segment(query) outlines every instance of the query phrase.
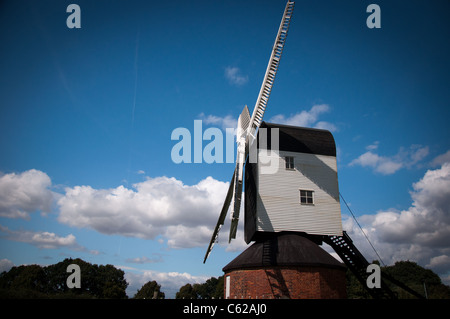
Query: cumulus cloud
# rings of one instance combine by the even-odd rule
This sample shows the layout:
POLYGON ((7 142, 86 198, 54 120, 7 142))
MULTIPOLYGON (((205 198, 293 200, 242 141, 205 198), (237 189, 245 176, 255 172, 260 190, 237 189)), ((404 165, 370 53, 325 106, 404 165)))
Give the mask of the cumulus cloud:
MULTIPOLYGON (((412 204, 408 209, 399 211, 395 210, 380 211, 372 215, 366 215, 359 217, 359 221, 366 233, 377 249, 386 265, 399 260, 413 260, 424 266, 429 267, 438 273, 442 275, 450 272, 450 249, 448 245, 450 241, 450 163, 444 163, 439 169, 428 170, 422 178, 414 184, 411 193, 412 204)), ((342 225, 356 243, 357 247, 361 247, 364 252, 373 259, 377 259, 353 219, 344 218, 342 225)))
POLYGON ((408 148, 401 147, 396 155, 392 156, 383 156, 379 155, 375 152, 378 148, 379 143, 378 141, 373 144, 366 147, 367 152, 364 153, 349 163, 349 166, 353 166, 358 165, 364 167, 371 167, 374 171, 383 175, 391 175, 403 168, 407 168, 409 169, 420 165, 420 162, 429 154, 429 150, 428 146, 412 145, 408 148))
POLYGON ((371 152, 373 151, 368 151, 352 161, 349 166, 359 165, 365 167, 370 167, 374 169, 374 171, 380 173, 384 175, 389 175, 394 173, 403 167, 402 163, 394 161, 394 160, 388 157, 383 156, 379 156, 378 154, 371 152))
MULTIPOLYGON (((328 104, 313 105, 310 110, 306 111, 305 110, 298 113, 287 116, 283 114, 279 114, 272 117, 267 121, 273 123, 305 127, 311 127, 321 129, 325 129, 335 133, 338 129, 334 124, 324 121, 319 121, 319 117, 323 114, 330 112, 330 108, 328 104)), ((214 115, 206 115, 202 112, 199 116, 205 124, 210 124, 218 126, 224 130, 227 128, 231 128, 235 129, 237 126, 237 119, 229 115, 223 117, 214 115)))
MULTIPOLYGON (((44 173, 35 169, 18 174, 1 175, 0 184, 0 200, 1 216, 27 218, 33 211, 49 211, 55 200, 58 211, 58 221, 69 226, 93 229, 104 234, 113 234, 146 239, 154 239, 159 236, 158 241, 173 249, 207 246, 222 207, 229 184, 208 177, 193 185, 186 185, 181 181, 174 178, 162 177, 150 178, 129 188, 122 185, 108 189, 96 189, 90 186, 82 186, 66 187, 64 194, 55 194, 50 191, 51 179, 44 173)), ((21 230, 11 230, 0 225, 1 237, 10 240, 29 243, 40 248, 51 249, 62 247, 86 251, 86 249, 77 244, 75 236, 71 234, 63 237, 51 232, 37 232, 21 230)), ((230 226, 227 222, 221 234, 220 239, 230 226)), ((241 243, 231 247, 243 247, 241 243)), ((92 255, 100 252, 91 251, 92 255)), ((226 239, 220 242, 227 243, 226 239)))
POLYGON ((7 272, 8 271, 14 266, 14 263, 11 261, 7 259, 1 259, 0 262, 0 274, 5 271, 7 272))
POLYGON ((115 267, 124 269, 125 273, 125 278, 129 285, 127 289, 127 294, 129 297, 133 297, 139 288, 143 286, 146 283, 154 280, 161 285, 161 291, 165 293, 166 298, 175 298, 175 295, 179 288, 188 283, 192 284, 205 282, 210 277, 202 276, 195 276, 188 273, 170 272, 161 272, 150 270, 144 270, 132 269, 129 267, 117 266, 115 267))
POLYGON ((132 189, 121 186, 110 189, 95 189, 89 186, 78 186, 66 188, 65 195, 58 200, 58 204, 60 212, 58 218, 59 222, 75 227, 90 228, 104 234, 115 234, 146 239, 152 239, 160 235, 167 239, 167 245, 171 248, 183 248, 204 246, 208 243, 221 209, 229 184, 216 180, 211 177, 201 180, 198 184, 190 186, 174 178, 159 177, 155 178, 148 178, 143 182, 134 184, 132 189))
POLYGON ((287 117, 285 115, 281 114, 276 115, 269 120, 269 122, 288 125, 306 127, 311 127, 323 129, 326 129, 332 132, 337 131, 337 127, 333 124, 328 122, 322 121, 318 121, 319 116, 330 111, 329 105, 325 104, 318 105, 314 105, 309 111, 302 111, 299 113, 293 114, 287 117))
POLYGON ((228 129, 226 128, 231 128, 235 130, 237 127, 237 118, 232 117, 231 115, 227 115, 224 117, 222 117, 214 115, 206 115, 202 112, 199 116, 199 117, 204 123, 210 125, 214 125, 220 127, 224 130, 228 129))
POLYGON ((448 162, 450 162, 450 150, 445 153, 438 156, 432 160, 431 165, 434 167, 440 166, 445 163, 448 162))
POLYGON ((163 256, 160 254, 153 253, 155 254, 152 254, 156 257, 150 258, 149 258, 145 256, 141 257, 133 258, 126 259, 126 262, 131 263, 141 264, 152 263, 158 263, 163 262, 163 256))
POLYGON ((229 82, 229 83, 237 86, 241 86, 245 85, 248 81, 248 77, 247 75, 243 75, 241 71, 238 67, 230 67, 230 66, 225 68, 225 74, 224 72, 225 77, 229 82))
POLYGON ((0 231, 2 234, 1 236, 9 240, 21 242, 28 243, 42 249, 54 249, 64 247, 66 247, 77 250, 84 250, 81 246, 77 244, 76 239, 74 235, 70 234, 65 237, 58 236, 54 233, 50 232, 37 232, 22 230, 15 231, 1 225, 0 226, 0 231))
POLYGON ((0 174, 0 216, 3 217, 28 219, 30 214, 37 211, 44 213, 50 212, 53 201, 53 193, 49 188, 51 185, 51 180, 48 175, 38 170, 33 169, 17 174, 13 173, 7 174, 0 174))

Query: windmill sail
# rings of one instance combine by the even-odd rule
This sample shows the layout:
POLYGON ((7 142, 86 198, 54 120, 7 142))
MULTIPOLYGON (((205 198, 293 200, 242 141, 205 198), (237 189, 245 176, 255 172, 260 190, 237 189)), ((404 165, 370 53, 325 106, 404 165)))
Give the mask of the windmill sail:
POLYGON ((272 89, 285 43, 287 36, 290 23, 293 13, 295 3, 293 1, 287 3, 285 9, 276 38, 269 61, 261 88, 253 111, 250 123, 251 125, 249 134, 255 138, 256 131, 261 124, 267 105, 268 100, 272 89))
MULTIPOLYGON (((262 121, 270 94, 272 89, 286 39, 294 7, 294 2, 287 2, 282 19, 278 31, 263 81, 253 112, 250 122, 246 131, 246 135, 242 140, 238 140, 238 151, 237 166, 238 172, 235 186, 236 192, 234 196, 235 202, 230 231, 229 240, 236 237, 237 223, 238 225, 241 198, 242 194, 242 187, 243 165, 248 153, 248 145, 251 145, 256 136, 256 131, 259 127, 262 121)), ((242 115, 241 113, 240 120, 242 115)))
POLYGON ((268 100, 272 89, 286 39, 294 7, 294 1, 288 1, 286 5, 271 54, 262 85, 251 117, 251 119, 246 105, 239 118, 236 138, 237 146, 237 151, 236 166, 224 204, 204 259, 204 263, 208 257, 217 238, 232 200, 234 201, 231 213, 231 224, 229 237, 229 241, 236 237, 241 202, 244 164, 248 154, 249 145, 251 145, 256 137, 256 130, 260 127, 267 105, 268 100))
POLYGON ((233 195, 236 170, 235 171, 232 177, 228 191, 219 217, 218 221, 216 225, 210 242, 206 253, 204 259, 203 263, 205 263, 214 245, 217 240, 220 229, 224 223, 225 218, 229 208, 233 195))
POLYGON ((250 115, 247 106, 245 106, 238 119, 238 124, 236 134, 238 149, 236 161, 235 188, 234 195, 234 203, 232 208, 231 217, 231 225, 229 237, 229 242, 236 237, 237 226, 239 219, 239 215, 241 203, 243 180, 243 175, 244 163, 246 156, 246 150, 245 146, 246 134, 250 121, 250 115))

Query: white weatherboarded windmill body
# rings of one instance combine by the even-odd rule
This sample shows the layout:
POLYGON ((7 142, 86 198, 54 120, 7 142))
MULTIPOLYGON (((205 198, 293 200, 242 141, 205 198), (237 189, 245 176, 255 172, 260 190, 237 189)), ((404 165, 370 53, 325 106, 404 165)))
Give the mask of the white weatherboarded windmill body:
POLYGON ((314 235, 342 236, 342 227, 337 174, 336 149, 333 137, 330 131, 274 124, 263 122, 261 126, 261 131, 267 127, 267 142, 265 146, 257 145, 257 163, 246 162, 245 175, 245 242, 255 241, 266 233, 288 231, 301 232, 314 235), (278 133, 279 143, 276 150, 271 149, 272 133, 278 133), (277 167, 276 172, 264 173, 265 162, 277 167))

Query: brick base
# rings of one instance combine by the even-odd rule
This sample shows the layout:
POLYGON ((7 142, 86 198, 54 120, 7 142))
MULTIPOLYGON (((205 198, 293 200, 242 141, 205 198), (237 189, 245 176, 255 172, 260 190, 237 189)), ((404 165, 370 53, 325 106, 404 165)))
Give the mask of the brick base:
POLYGON ((225 274, 224 296, 227 298, 226 293, 227 289, 226 285, 227 281, 226 277, 230 276, 229 298, 234 299, 277 299, 281 298, 298 299, 333 299, 346 298, 346 286, 345 271, 341 269, 317 267, 270 267, 261 269, 251 269, 233 270, 225 274))

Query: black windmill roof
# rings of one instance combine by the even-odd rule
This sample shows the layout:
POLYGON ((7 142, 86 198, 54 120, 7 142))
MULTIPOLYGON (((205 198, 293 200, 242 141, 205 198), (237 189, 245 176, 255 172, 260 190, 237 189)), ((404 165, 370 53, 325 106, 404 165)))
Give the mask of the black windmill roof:
POLYGON ((335 268, 345 269, 345 265, 337 260, 316 244, 302 235, 294 233, 278 233, 263 241, 256 242, 248 248, 223 268, 224 273, 232 270, 254 268, 261 268, 275 266, 293 266, 335 268))
POLYGON ((267 133, 267 141, 268 149, 271 149, 271 128, 279 128, 279 150, 283 151, 287 151, 323 155, 336 156, 336 148, 334 138, 330 131, 321 129, 309 128, 262 122, 260 128, 268 128, 267 133))

